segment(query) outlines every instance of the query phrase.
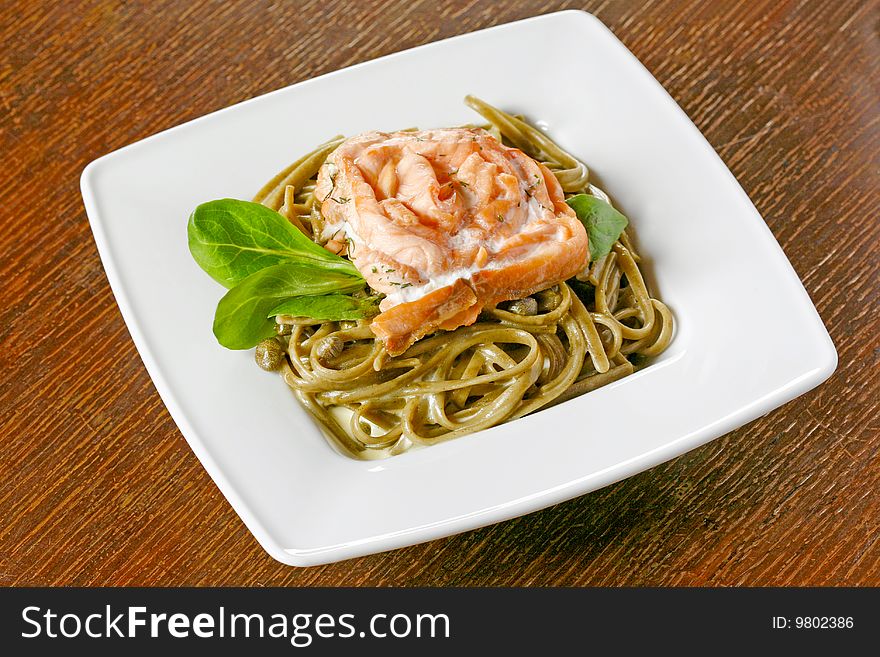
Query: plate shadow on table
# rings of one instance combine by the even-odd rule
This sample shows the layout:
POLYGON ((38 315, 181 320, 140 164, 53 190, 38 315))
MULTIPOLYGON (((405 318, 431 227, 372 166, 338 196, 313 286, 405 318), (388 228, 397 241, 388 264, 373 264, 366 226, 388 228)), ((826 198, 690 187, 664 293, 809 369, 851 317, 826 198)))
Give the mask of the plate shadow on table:
MULTIPOLYGON (((433 551, 437 556, 420 574, 396 585, 438 585, 451 586, 496 585, 651 585, 679 575, 682 584, 693 583, 707 575, 699 571, 707 553, 723 539, 725 527, 750 507, 741 497, 730 495, 730 482, 719 482, 725 471, 712 468, 712 461, 736 435, 721 439, 637 475, 575 499, 505 522, 437 541, 433 551)), ((421 549, 417 546, 392 553, 398 555, 421 549)))

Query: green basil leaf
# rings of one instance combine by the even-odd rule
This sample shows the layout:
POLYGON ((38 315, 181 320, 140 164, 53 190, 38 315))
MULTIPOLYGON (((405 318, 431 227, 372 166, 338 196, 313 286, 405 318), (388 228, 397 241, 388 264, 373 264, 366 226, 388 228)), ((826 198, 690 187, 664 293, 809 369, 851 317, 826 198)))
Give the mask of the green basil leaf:
POLYGON ((201 268, 219 283, 229 289, 261 269, 286 261, 342 271, 353 276, 361 276, 350 261, 333 254, 308 238, 279 213, 261 204, 233 199, 221 199, 200 204, 190 216, 187 229, 190 252, 201 268))
POLYGON ((583 194, 579 194, 566 200, 567 204, 574 210, 578 218, 587 230, 589 241, 591 262, 598 260, 608 254, 616 241, 628 224, 628 219, 606 202, 594 196, 583 194))
POLYGON ((264 268, 250 275, 226 293, 218 304, 213 325, 213 331, 219 343, 230 349, 247 349, 255 346, 259 341, 272 335, 274 331, 274 321, 268 318, 270 311, 283 301, 291 297, 349 293, 365 288, 365 280, 337 271, 329 271, 296 262, 285 262, 264 268))
POLYGON ((363 298, 356 298, 349 295, 337 294, 330 294, 321 296, 295 297, 284 301, 269 312, 270 317, 277 315, 288 315, 328 321, 353 320, 368 318, 376 315, 379 311, 378 304, 381 297, 375 296, 363 298))

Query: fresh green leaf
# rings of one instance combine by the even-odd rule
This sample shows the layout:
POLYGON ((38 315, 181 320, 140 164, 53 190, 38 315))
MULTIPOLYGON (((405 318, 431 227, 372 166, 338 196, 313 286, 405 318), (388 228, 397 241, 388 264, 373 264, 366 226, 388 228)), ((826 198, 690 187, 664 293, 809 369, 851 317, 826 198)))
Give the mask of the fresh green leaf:
POLYGON ((270 317, 277 315, 288 315, 328 321, 353 320, 371 317, 379 313, 378 303, 380 298, 376 296, 358 298, 342 294, 330 294, 321 296, 295 297, 284 301, 269 312, 270 317))
POLYGON ((566 200, 567 204, 574 210, 578 218, 585 227, 588 233, 590 250, 590 262, 596 261, 609 253, 614 244, 628 224, 627 218, 606 202, 594 196, 583 194, 579 194, 566 200))
POLYGON ((230 288, 256 272, 270 266, 285 262, 316 266, 324 270, 337 270, 356 277, 361 276, 351 262, 332 253, 312 241, 279 213, 261 204, 233 199, 219 199, 199 205, 188 219, 188 241, 191 254, 202 269, 225 287, 230 288))
POLYGON ((365 288, 364 280, 339 271, 327 270, 298 262, 283 262, 262 269, 250 275, 230 290, 219 302, 214 318, 213 331, 220 344, 230 349, 247 349, 256 345, 260 340, 272 336, 274 329, 274 321, 268 318, 271 310, 288 298, 350 293, 365 288))

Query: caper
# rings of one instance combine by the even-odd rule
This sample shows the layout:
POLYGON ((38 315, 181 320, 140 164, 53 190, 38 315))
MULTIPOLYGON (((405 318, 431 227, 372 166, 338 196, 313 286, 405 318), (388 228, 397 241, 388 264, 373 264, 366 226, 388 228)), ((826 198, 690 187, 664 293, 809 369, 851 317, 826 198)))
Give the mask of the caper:
POLYGON ((338 336, 329 336, 321 340, 316 347, 316 356, 319 361, 325 363, 340 355, 344 346, 343 342, 338 336))
POLYGON ((538 308, 538 303, 533 297, 524 297, 526 298, 515 300, 509 304, 508 311, 512 313, 524 316, 533 316, 537 314, 538 308))
POLYGON ((281 365, 284 355, 283 351, 279 343, 273 338, 263 340, 256 346, 255 353, 255 361, 260 368, 266 371, 273 371, 278 369, 281 365))
POLYGON ((562 298, 560 294, 552 288, 538 293, 537 298, 537 310, 540 312, 547 312, 556 308, 561 302, 562 298))

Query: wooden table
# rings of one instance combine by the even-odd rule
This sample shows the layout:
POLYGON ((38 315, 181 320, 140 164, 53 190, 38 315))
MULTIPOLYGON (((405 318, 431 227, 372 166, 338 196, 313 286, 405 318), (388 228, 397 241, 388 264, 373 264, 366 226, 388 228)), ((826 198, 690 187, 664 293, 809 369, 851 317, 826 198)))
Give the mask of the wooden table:
POLYGON ((0 122, 2 210, 0 292, 2 451, 0 470, 0 585, 879 585, 880 579, 880 425, 878 406, 880 226, 880 51, 878 2, 789 2, 778 0, 715 2, 437 2, 433 0, 393 3, 324 0, 298 3, 52 3, 14 2, 0 17, 0 122), (275 562, 263 552, 200 466, 161 403, 126 331, 99 261, 80 198, 78 180, 83 166, 96 156, 221 107, 345 66, 445 37, 565 7, 585 8, 597 14, 654 74, 706 135, 754 201, 806 285, 840 352, 840 368, 827 383, 768 416, 671 462, 594 493, 516 520, 430 543, 322 567, 295 569, 275 562))

